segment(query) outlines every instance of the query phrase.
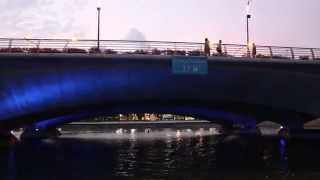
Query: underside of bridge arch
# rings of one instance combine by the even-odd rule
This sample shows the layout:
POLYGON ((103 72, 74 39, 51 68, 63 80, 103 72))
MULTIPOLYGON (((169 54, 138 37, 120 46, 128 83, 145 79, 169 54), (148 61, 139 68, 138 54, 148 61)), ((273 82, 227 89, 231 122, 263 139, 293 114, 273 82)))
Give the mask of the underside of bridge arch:
POLYGON ((117 105, 105 107, 96 107, 88 106, 80 108, 76 110, 58 110, 55 112, 52 111, 34 115, 30 115, 16 119, 7 120, 8 124, 8 127, 16 127, 27 126, 31 124, 34 124, 40 128, 42 127, 46 128, 47 127, 61 125, 63 124, 88 118, 91 118, 102 115, 104 116, 121 114, 142 113, 168 114, 172 114, 195 117, 196 118, 210 121, 216 123, 222 124, 226 126, 230 126, 234 124, 242 124, 242 125, 254 127, 256 123, 255 117, 247 114, 229 111, 225 109, 215 107, 194 105, 180 105, 168 104, 164 105, 159 103, 151 104, 147 104, 121 105, 117 105))
POLYGON ((255 128, 257 124, 268 120, 296 129, 300 127, 310 117, 306 115, 293 112, 275 110, 262 107, 241 105, 233 103, 229 104, 225 103, 219 103, 216 105, 198 104, 188 105, 184 104, 164 103, 157 102, 151 103, 145 102, 141 104, 121 104, 110 106, 94 106, 90 105, 69 109, 57 109, 53 111, 46 111, 42 113, 33 114, 29 114, 26 116, 22 116, 17 119, 13 119, 7 120, 7 123, 2 123, 2 125, 6 125, 9 129, 31 125, 40 128, 45 128, 54 127, 68 123, 98 116, 103 115, 103 116, 120 114, 141 113, 172 114, 182 115, 194 117, 200 119, 206 120, 223 125, 223 126, 230 127, 235 124, 242 125, 249 128, 255 128))

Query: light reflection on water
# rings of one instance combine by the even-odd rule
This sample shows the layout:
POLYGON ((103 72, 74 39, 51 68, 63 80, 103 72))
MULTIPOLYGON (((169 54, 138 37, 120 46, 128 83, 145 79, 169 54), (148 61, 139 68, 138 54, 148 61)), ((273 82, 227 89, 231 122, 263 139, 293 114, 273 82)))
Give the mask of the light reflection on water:
POLYGON ((25 143, 10 151, 0 153, 0 179, 8 180, 19 179, 23 180, 30 179, 40 180, 45 179, 57 179, 61 180, 80 179, 99 179, 175 179, 208 180, 213 178, 220 179, 313 179, 320 177, 320 168, 319 164, 320 156, 317 152, 320 150, 320 143, 314 142, 288 142, 277 138, 269 139, 263 139, 255 137, 243 137, 235 136, 231 137, 217 136, 176 136, 176 132, 171 136, 164 136, 160 138, 140 138, 139 134, 134 134, 135 137, 125 138, 104 138, 109 134, 101 133, 75 134, 58 139, 37 141, 25 143))
MULTIPOLYGON (((132 139, 125 141, 122 139, 118 142, 122 148, 118 150, 117 164, 114 168, 114 173, 118 176, 134 177, 140 172, 145 172, 143 174, 148 178, 161 177, 166 178, 164 177, 168 176, 175 174, 183 173, 176 170, 182 169, 180 170, 186 169, 187 170, 189 166, 192 166, 196 156, 200 158, 208 158, 204 146, 204 141, 203 137, 198 137, 192 138, 183 136, 173 137, 168 137, 168 136, 161 139, 157 138, 150 141, 150 139, 132 139), (144 143, 147 142, 146 146, 141 146, 141 143, 144 143)), ((210 141, 210 146, 213 146, 218 142, 214 141, 210 141)), ((211 138, 215 139, 213 136, 211 138)))
POLYGON ((116 132, 92 132, 88 131, 78 132, 74 133, 74 131, 68 131, 62 132, 63 135, 62 138, 71 138, 94 139, 103 139, 107 140, 124 139, 136 139, 153 140, 158 139, 175 138, 179 139, 184 138, 201 137, 206 136, 220 135, 220 131, 215 128, 210 128, 206 130, 202 128, 196 130, 186 129, 172 129, 156 130, 148 129, 148 128, 143 132, 139 132, 135 129, 131 129, 127 130, 127 129, 120 128, 116 130, 114 131, 116 132))

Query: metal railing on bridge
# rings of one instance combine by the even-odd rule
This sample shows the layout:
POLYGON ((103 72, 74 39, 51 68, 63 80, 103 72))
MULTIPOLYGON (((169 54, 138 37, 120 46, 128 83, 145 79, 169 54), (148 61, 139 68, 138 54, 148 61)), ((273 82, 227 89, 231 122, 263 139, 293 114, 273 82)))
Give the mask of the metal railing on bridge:
MULTIPOLYGON (((98 40, 86 40, 64 39, 16 39, 0 38, 0 53, 23 53, 27 54, 40 53, 68 53, 91 54, 134 54, 157 55, 169 55, 192 56, 200 56, 204 55, 204 43, 188 42, 149 41, 138 41, 116 40, 103 40, 99 41, 100 45, 98 50, 97 46, 98 40)), ((256 58, 277 59, 315 60, 320 60, 320 48, 283 47, 275 46, 256 46, 256 58)), ((244 57, 252 57, 251 52, 253 48, 246 45, 232 44, 222 44, 222 54, 219 54, 216 50, 218 44, 211 44, 211 56, 244 57)))

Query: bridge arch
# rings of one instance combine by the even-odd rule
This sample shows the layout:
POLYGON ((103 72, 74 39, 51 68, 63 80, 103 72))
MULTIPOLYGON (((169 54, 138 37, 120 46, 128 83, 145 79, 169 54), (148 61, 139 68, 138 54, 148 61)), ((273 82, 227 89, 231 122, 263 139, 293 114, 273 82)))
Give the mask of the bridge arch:
POLYGON ((314 83, 320 80, 319 63, 288 61, 273 61, 237 59, 219 57, 215 57, 205 60, 208 70, 200 74, 177 74, 173 69, 174 56, 130 56, 116 55, 112 56, 86 55, 54 55, 43 54, 39 55, 1 55, 0 68, 0 106, 0 121, 2 126, 7 125, 11 127, 42 121, 51 121, 56 118, 65 120, 70 117, 87 116, 103 112, 107 114, 126 112, 155 112, 172 113, 201 116, 209 119, 223 119, 232 122, 257 122, 267 119, 299 126, 312 117, 320 115, 318 93, 320 89, 320 85, 314 83))

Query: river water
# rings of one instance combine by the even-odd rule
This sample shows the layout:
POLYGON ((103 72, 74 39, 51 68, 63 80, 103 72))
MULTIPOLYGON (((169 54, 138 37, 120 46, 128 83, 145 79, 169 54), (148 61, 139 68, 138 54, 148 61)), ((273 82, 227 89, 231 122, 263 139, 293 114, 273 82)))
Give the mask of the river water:
POLYGON ((12 149, 0 152, 0 179, 7 180, 93 180, 122 179, 136 179, 157 180, 164 179, 197 180, 219 179, 223 180, 272 179, 320 179, 320 141, 287 141, 276 138, 241 136, 234 135, 224 136, 211 135, 203 136, 168 136, 161 138, 104 138, 104 133, 82 133, 50 140, 40 140, 22 143, 12 149))

